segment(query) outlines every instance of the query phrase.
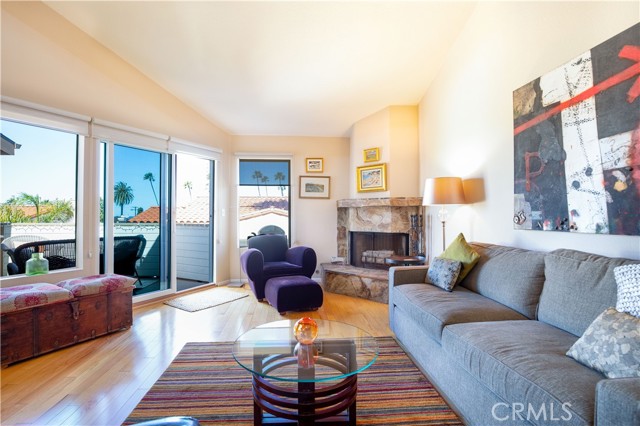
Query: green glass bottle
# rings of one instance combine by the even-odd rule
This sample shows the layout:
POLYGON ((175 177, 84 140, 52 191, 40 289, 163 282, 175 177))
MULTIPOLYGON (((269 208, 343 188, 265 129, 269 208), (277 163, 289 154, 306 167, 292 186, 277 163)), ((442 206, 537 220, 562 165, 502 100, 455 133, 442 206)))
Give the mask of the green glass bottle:
POLYGON ((26 275, 36 275, 45 274, 49 272, 49 261, 45 258, 43 253, 34 252, 36 253, 32 253, 32 258, 26 262, 26 275))

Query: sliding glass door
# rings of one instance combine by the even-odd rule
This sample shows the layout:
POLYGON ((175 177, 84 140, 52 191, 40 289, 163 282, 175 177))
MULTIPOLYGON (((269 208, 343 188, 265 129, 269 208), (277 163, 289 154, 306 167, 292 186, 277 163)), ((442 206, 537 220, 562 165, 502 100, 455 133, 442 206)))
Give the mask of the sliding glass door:
POLYGON ((214 226, 213 228, 215 161, 186 154, 176 154, 176 217, 175 238, 177 290, 181 291, 213 282, 214 248, 214 226))
POLYGON ((170 289, 170 255, 171 239, 170 226, 171 198, 170 194, 171 170, 171 155, 164 153, 104 142, 101 148, 103 173, 101 173, 103 192, 101 203, 100 273, 109 272, 136 277, 134 295, 143 294, 170 289))

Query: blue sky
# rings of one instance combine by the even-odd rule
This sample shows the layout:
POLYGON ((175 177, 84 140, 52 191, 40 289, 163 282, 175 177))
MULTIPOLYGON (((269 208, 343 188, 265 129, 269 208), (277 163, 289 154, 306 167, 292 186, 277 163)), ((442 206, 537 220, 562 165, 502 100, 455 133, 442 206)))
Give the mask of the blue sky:
MULTIPOLYGON (((240 163, 240 184, 256 185, 256 180, 251 177, 255 171, 260 171, 263 175, 268 177, 269 181, 265 184, 276 186, 280 184, 276 181, 274 177, 277 172, 282 172, 288 179, 289 173, 287 161, 248 161, 242 160, 240 163)), ((286 179, 283 184, 287 183, 286 179)), ((261 183, 260 185, 265 185, 261 183)))
MULTIPOLYGON (((159 200, 160 196, 160 162, 161 154, 149 151, 116 145, 114 151, 114 185, 121 181, 129 185, 133 191, 134 198, 132 203, 124 206, 124 216, 131 216, 135 215, 133 208, 141 207, 145 210, 151 206, 158 205, 155 198, 149 181, 144 180, 144 175, 149 172, 153 174, 155 181, 153 185, 159 200)), ((120 214, 120 207, 114 204, 114 213, 120 214)))
POLYGON ((43 199, 56 199, 75 200, 76 194, 76 135, 58 131, 54 131, 38 127, 24 125, 2 120, 1 125, 1 132, 22 147, 12 156, 4 155, 0 157, 0 203, 23 192, 32 195, 39 195, 43 199))

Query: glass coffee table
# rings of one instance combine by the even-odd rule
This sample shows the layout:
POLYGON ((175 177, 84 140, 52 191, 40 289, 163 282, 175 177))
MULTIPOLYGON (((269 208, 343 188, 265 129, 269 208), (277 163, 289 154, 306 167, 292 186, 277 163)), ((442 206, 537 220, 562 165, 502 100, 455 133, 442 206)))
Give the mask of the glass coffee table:
POLYGON ((253 374, 252 382, 254 402, 254 425, 272 424, 283 425, 289 424, 308 425, 320 424, 345 425, 356 425, 357 374, 372 365, 378 356, 378 346, 375 338, 363 330, 348 324, 334 321, 317 320, 318 334, 313 343, 304 345, 296 340, 293 329, 296 321, 283 320, 260 325, 243 334, 234 342, 233 355, 238 364, 253 374))

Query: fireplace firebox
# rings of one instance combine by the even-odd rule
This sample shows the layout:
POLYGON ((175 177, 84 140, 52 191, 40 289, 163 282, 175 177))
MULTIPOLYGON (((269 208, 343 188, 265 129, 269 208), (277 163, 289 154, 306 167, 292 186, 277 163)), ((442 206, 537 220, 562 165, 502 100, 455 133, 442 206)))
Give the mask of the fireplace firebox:
POLYGON ((350 263, 352 266, 376 269, 386 269, 389 267, 385 263, 385 259, 393 255, 407 256, 409 249, 409 234, 405 233, 363 232, 350 232, 350 263))

